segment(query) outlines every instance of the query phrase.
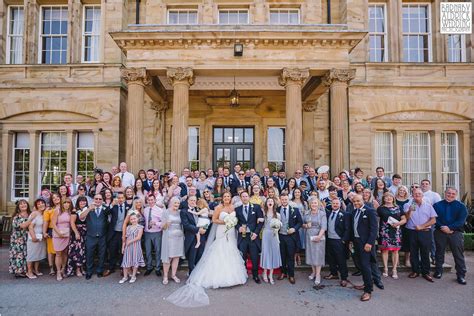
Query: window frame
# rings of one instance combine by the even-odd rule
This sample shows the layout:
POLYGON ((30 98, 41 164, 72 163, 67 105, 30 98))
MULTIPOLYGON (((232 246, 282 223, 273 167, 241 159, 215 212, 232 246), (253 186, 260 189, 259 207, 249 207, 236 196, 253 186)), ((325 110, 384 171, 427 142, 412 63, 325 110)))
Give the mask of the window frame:
MULTIPOLYGON (((433 165, 432 144, 433 138, 430 130, 404 130, 402 137, 402 150, 401 154, 402 166, 403 174, 402 172, 402 177, 404 181, 408 181, 407 174, 420 174, 423 172, 408 172, 405 167, 404 150, 405 146, 403 145, 404 141, 405 134, 412 134, 416 133, 421 134, 425 134, 428 136, 427 143, 428 162, 429 169, 426 173, 429 175, 427 177, 423 177, 419 181, 420 183, 423 178, 426 178, 432 181, 433 173, 433 165)), ((411 185, 413 183, 407 183, 407 185, 411 185)), ((414 159, 409 157, 412 161, 414 159)))
MULTIPOLYGON (((66 134, 66 142, 65 146, 66 156, 66 164, 68 163, 68 159, 69 159, 73 158, 68 156, 71 154, 68 149, 67 136, 67 131, 63 130, 46 130, 40 132, 39 137, 38 155, 35 159, 39 160, 38 161, 38 170, 36 171, 38 176, 37 182, 38 184, 38 191, 41 192, 41 188, 43 187, 42 180, 42 173, 41 166, 43 143, 43 135, 49 133, 62 133, 66 134)), ((64 169, 64 173, 68 173, 67 166, 65 171, 64 169)), ((62 183, 63 176, 61 179, 60 183, 62 183)), ((49 183, 48 186, 52 186, 49 183)))
POLYGON ((24 52, 23 47, 25 35, 25 29, 24 25, 25 21, 25 9, 24 5, 8 5, 7 8, 7 22, 6 43, 6 56, 5 54, 6 60, 6 64, 12 65, 17 63, 11 63, 11 54, 10 49, 11 51, 11 45, 10 41, 12 37, 20 37, 22 38, 22 51, 21 62, 17 64, 23 64, 24 62, 24 52), (21 35, 10 35, 11 29, 10 30, 11 25, 11 9, 13 9, 14 8, 22 8, 23 10, 23 33, 21 35))
MULTIPOLYGON (((266 146, 267 156, 266 163, 267 165, 270 169, 271 170, 270 166, 272 163, 275 164, 280 164, 281 162, 281 166, 278 166, 284 169, 286 166, 286 158, 287 134, 287 130, 286 126, 280 126, 274 125, 276 126, 267 126, 266 135, 266 146), (282 129, 284 130, 283 141, 283 145, 282 143, 283 149, 283 159, 282 161, 272 160, 269 159, 269 129, 272 129, 270 128, 282 129)), ((276 168, 276 171, 278 171, 278 168, 276 168)))
POLYGON ((200 157, 201 133, 201 129, 199 125, 189 125, 188 128, 188 167, 192 170, 200 170, 200 157), (190 136, 190 132, 192 128, 197 129, 197 136, 198 140, 197 145, 197 160, 191 160, 190 157, 191 153, 190 148, 191 144, 189 141, 190 136), (193 162, 197 165, 197 169, 193 169, 192 166, 193 162))
POLYGON ((167 25, 198 25, 199 23, 199 15, 198 8, 167 8, 167 25), (170 23, 170 12, 174 12, 187 12, 187 23, 183 24, 179 23, 173 24, 170 23), (196 23, 189 23, 189 12, 195 12, 196 14, 196 23))
MULTIPOLYGON (((22 199, 26 199, 28 200, 31 196, 31 190, 29 185, 29 181, 25 184, 28 186, 28 196, 26 197, 16 197, 15 192, 15 150, 19 149, 22 150, 29 150, 29 156, 28 165, 32 157, 31 156, 31 143, 29 144, 29 148, 20 148, 16 146, 17 134, 21 133, 26 134, 27 134, 29 138, 29 133, 27 132, 19 131, 15 131, 13 137, 11 152, 12 155, 11 160, 12 164, 11 165, 11 180, 10 195, 11 201, 16 201, 22 199)), ((29 179, 31 174, 31 169, 30 171, 28 167, 28 181, 29 179)))
POLYGON ((373 150, 374 158, 374 163, 375 165, 373 169, 374 169, 380 166, 384 168, 384 172, 391 177, 394 173, 395 175, 394 164, 395 157, 394 144, 394 136, 393 131, 389 130, 379 130, 374 133, 374 152, 373 150), (380 164, 378 160, 377 162, 378 156, 376 150, 377 146, 376 145, 377 134, 383 134, 381 133, 386 133, 390 135, 390 145, 389 143, 391 156, 390 159, 390 166, 388 167, 383 164, 380 164))
POLYGON ((81 46, 81 63, 99 63, 100 61, 100 41, 102 30, 102 21, 103 20, 99 19, 100 26, 99 27, 99 33, 97 34, 89 33, 91 34, 86 34, 85 29, 86 8, 96 8, 100 9, 102 15, 102 9, 100 4, 86 4, 88 5, 83 5, 82 19, 81 46), (85 58, 85 40, 86 36, 95 37, 93 36, 98 36, 99 40, 99 47, 97 48, 98 52, 98 59, 93 61, 86 61, 85 58))
POLYGON ((444 192, 447 187, 444 182, 445 175, 452 174, 456 175, 455 176, 455 183, 454 187, 460 192, 460 182, 461 184, 460 177, 461 179, 460 172, 460 168, 459 155, 460 157, 459 148, 460 150, 459 143, 459 136, 458 132, 454 131, 442 131, 441 134, 441 169, 441 184, 443 191, 444 192), (454 160, 456 163, 456 167, 457 171, 455 172, 445 172, 443 166, 444 168, 444 155, 443 153, 444 151, 443 134, 454 134, 455 136, 455 152, 456 156, 454 160))
POLYGON ((248 8, 220 8, 218 9, 217 24, 220 25, 246 25, 250 24, 250 12, 248 8), (228 13, 231 11, 237 11, 237 14, 239 14, 244 11, 247 13, 247 19, 246 23, 239 23, 235 24, 227 23, 223 24, 220 19, 220 15, 222 11, 227 11, 228 13))
POLYGON ((460 36, 461 40, 461 61, 458 62, 466 62, 466 34, 448 34, 447 33, 445 43, 446 41, 446 62, 451 63, 455 63, 458 61, 453 61, 449 60, 450 55, 449 38, 451 36, 460 36))
MULTIPOLYGON (((76 131, 75 144, 75 149, 74 162, 73 162, 75 166, 75 175, 76 177, 79 173, 79 150, 83 150, 92 151, 94 156, 93 160, 94 164, 94 166, 91 173, 92 175, 94 174, 94 170, 96 158, 95 147, 95 136, 93 132, 84 130, 78 130, 80 131, 76 131), (93 142, 94 142, 92 146, 93 147, 79 147, 79 138, 81 133, 85 133, 92 134, 93 142)), ((84 178, 84 179, 88 176, 87 173, 88 171, 86 167, 86 174, 82 174, 84 178)))
POLYGON ((432 7, 430 2, 402 2, 401 22, 401 29, 402 41, 401 45, 402 45, 403 58, 402 62, 407 63, 421 63, 432 62, 433 58, 432 45, 432 32, 433 34, 432 25, 432 16, 431 9, 432 7), (405 56, 404 51, 405 49, 404 44, 404 40, 403 38, 405 34, 410 35, 415 35, 413 34, 421 35, 426 33, 404 33, 403 28, 403 6, 426 6, 427 8, 428 30, 427 34, 428 38, 428 61, 405 61, 405 56))
MULTIPOLYGON (((389 47, 387 23, 388 18, 387 15, 387 6, 385 2, 370 2, 368 5, 369 10, 372 5, 374 7, 381 6, 383 7, 384 27, 384 33, 374 32, 370 32, 369 30, 369 44, 368 46, 369 54, 368 58, 369 62, 380 63, 379 61, 371 61, 370 58, 370 49, 371 51, 370 42, 370 35, 383 35, 384 39, 384 58, 382 62, 388 62, 389 58, 389 47)), ((370 16, 368 13, 369 21, 370 23, 370 16)))
MULTIPOLYGON (((66 59, 64 64, 62 63, 55 64, 53 63, 42 63, 43 52, 42 48, 43 28, 43 9, 46 8, 62 7, 65 8, 68 13, 68 18, 66 21, 69 29, 69 18, 68 5, 60 4, 46 4, 44 5, 40 5, 39 10, 39 25, 38 29, 39 33, 38 38, 38 64, 45 65, 66 65, 68 62, 68 45, 66 45, 66 59)), ((68 44, 69 40, 69 38, 67 32, 66 32, 65 36, 68 44)), ((57 36, 57 33, 56 36, 51 36, 54 37, 60 37, 63 35, 57 36)), ((49 34, 50 36, 53 34, 49 34)))
POLYGON ((270 7, 269 11, 268 9, 268 24, 271 25, 301 25, 301 8, 299 7, 293 7, 295 8, 290 7, 286 8, 287 7, 277 8, 273 8, 270 7), (298 15, 298 22, 295 24, 290 23, 286 24, 280 23, 272 23, 271 20, 271 15, 272 11, 276 11, 280 13, 282 11, 288 11, 288 19, 290 11, 297 11, 298 15))

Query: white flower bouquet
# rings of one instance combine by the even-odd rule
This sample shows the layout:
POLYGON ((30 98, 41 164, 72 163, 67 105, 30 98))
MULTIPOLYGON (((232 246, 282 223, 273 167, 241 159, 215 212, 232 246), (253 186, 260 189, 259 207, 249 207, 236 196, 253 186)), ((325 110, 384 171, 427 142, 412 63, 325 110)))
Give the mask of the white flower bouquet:
POLYGON ((238 224, 238 220, 235 216, 227 215, 224 219, 224 224, 225 222, 226 229, 225 233, 226 233, 233 228, 238 224))
POLYGON ((272 218, 270 221, 270 227, 273 231, 274 236, 277 236, 278 241, 279 241, 278 232, 281 228, 282 226, 282 222, 277 218, 272 218))

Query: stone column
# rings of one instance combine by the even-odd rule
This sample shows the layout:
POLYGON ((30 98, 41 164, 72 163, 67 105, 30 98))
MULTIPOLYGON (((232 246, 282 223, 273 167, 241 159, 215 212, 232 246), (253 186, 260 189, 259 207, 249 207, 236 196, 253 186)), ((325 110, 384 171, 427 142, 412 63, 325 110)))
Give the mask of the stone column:
POLYGON ((194 78, 193 69, 189 67, 178 67, 176 68, 168 68, 167 75, 169 82, 173 87, 173 110, 172 125, 171 154, 171 170, 179 174, 184 167, 188 165, 188 129, 189 107, 189 88, 194 82, 194 78))
POLYGON ((169 108, 168 102, 164 101, 160 102, 152 102, 151 107, 155 112, 155 122, 154 126, 156 143, 154 143, 154 158, 153 165, 157 167, 163 173, 165 169, 165 153, 164 148, 166 148, 165 143, 165 136, 166 116, 166 112, 169 108))
POLYGON ((121 77, 128 83, 128 97, 126 113, 125 150, 126 161, 132 173, 136 173, 143 165, 143 151, 144 99, 144 87, 151 84, 151 80, 147 73, 145 68, 121 68, 121 77))
POLYGON ((279 78, 279 84, 285 87, 286 91, 286 145, 285 152, 286 170, 288 177, 293 176, 295 170, 302 168, 303 164, 303 141, 302 128, 303 124, 302 117, 302 100, 301 89, 304 82, 309 76, 309 68, 283 68, 279 78))
POLYGON ((336 174, 344 169, 349 170, 349 135, 348 112, 348 84, 355 76, 355 69, 336 69, 332 68, 325 76, 323 80, 324 84, 330 87, 330 134, 331 170, 332 174, 336 174))

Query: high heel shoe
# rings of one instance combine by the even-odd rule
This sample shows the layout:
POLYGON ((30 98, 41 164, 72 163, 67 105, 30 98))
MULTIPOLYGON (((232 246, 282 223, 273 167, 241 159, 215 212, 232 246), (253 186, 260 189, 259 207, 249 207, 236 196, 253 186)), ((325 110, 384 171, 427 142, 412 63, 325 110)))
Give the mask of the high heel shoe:
POLYGON ((177 283, 180 283, 181 282, 180 279, 175 276, 170 277, 177 283))
POLYGON ((386 271, 385 269, 382 275, 385 277, 388 277, 388 269, 386 271))
POLYGON ((264 274, 263 273, 262 278, 265 283, 268 283, 269 279, 268 281, 268 278, 266 274, 264 274))
POLYGON ((62 275, 60 274, 62 273, 58 273, 57 276, 57 281, 62 281, 63 279, 62 275))
POLYGON ((269 278, 269 282, 271 285, 275 285, 273 284, 275 283, 272 276, 270 276, 269 278))
POLYGON ((308 277, 309 280, 314 280, 315 276, 312 272, 308 277))
POLYGON ((169 281, 168 278, 163 278, 163 282, 162 280, 163 285, 167 285, 169 281))
POLYGON ((392 273, 392 278, 394 279, 398 279, 399 278, 396 270, 393 270, 392 273))
POLYGON ((134 283, 136 280, 136 276, 132 276, 129 282, 130 283, 134 283))
POLYGON ((123 277, 119 282, 119 284, 121 284, 125 283, 128 279, 128 277, 123 277))
POLYGON ((320 275, 317 275, 316 274, 314 283, 316 286, 320 285, 321 281, 321 279, 320 275))

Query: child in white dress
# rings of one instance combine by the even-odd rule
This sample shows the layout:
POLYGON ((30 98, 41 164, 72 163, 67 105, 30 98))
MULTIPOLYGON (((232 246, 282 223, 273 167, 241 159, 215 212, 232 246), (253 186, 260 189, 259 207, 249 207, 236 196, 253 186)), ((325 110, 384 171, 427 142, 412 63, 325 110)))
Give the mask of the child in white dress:
MULTIPOLYGON (((196 225, 199 228, 203 228, 207 230, 211 222, 209 216, 209 208, 208 204, 205 199, 201 198, 202 199, 199 199, 197 203, 197 207, 199 208, 199 212, 189 211, 193 214, 199 216, 198 221, 196 225)), ((196 235, 196 240, 197 240, 195 248, 199 248, 200 244, 201 233, 200 235, 199 231, 196 235)))

